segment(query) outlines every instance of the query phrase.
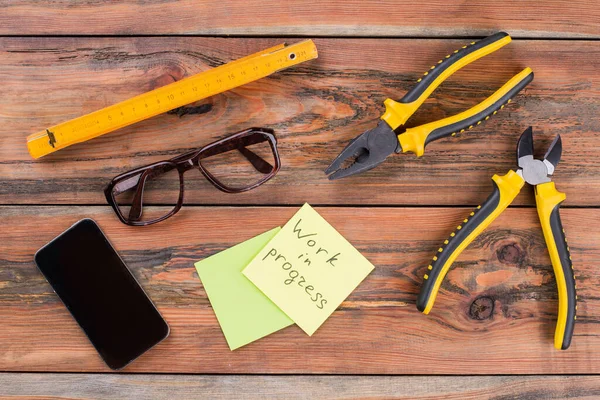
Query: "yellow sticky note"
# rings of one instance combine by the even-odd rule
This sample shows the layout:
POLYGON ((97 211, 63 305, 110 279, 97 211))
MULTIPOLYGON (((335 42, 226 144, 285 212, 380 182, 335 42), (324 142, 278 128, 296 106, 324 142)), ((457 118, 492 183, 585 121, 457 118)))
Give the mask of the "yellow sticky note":
POLYGON ((375 267, 362 255, 324 219, 309 205, 305 204, 281 230, 258 254, 242 272, 255 285, 288 316, 309 335, 313 334, 343 301, 375 267))

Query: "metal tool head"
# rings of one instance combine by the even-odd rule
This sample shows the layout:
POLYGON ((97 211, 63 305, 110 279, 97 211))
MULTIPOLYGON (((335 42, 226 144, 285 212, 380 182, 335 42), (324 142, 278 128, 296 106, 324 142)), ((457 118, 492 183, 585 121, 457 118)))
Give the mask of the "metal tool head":
POLYGON ((330 180, 334 180, 361 173, 371 169, 379 165, 390 155, 400 151, 400 145, 396 134, 386 122, 382 120, 374 129, 368 130, 351 141, 346 147, 333 161, 329 167, 325 170, 325 174, 328 175, 330 180), (342 165, 347 162, 352 162, 348 167, 342 169, 342 165))
POLYGON ((555 138, 545 155, 543 160, 534 159, 534 151, 532 126, 524 131, 519 140, 517 146, 517 159, 519 168, 519 172, 526 182, 532 185, 536 185, 551 181, 550 177, 553 173, 560 160, 562 152, 562 145, 560 135, 555 138))

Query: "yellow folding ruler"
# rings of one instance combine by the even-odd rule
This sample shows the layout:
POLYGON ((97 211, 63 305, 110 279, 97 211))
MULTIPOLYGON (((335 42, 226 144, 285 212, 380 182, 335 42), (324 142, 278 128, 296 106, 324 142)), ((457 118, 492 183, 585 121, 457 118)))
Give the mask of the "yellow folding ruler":
POLYGON ((43 131, 29 135, 27 139, 28 150, 33 158, 38 158, 68 146, 88 140, 157 115, 223 92, 267 76, 275 72, 318 57, 316 46, 311 39, 291 45, 282 44, 178 81, 75 119, 50 127, 43 131))

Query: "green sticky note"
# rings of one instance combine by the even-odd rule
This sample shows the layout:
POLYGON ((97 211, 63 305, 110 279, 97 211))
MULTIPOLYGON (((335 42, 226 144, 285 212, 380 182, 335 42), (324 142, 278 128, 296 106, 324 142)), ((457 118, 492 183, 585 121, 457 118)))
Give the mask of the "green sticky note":
POLYGON ((278 227, 196 263, 195 266, 213 308, 230 349, 234 350, 292 324, 292 320, 288 317, 254 285, 244 276, 241 272, 248 264, 282 228, 278 227))
POLYGON ((324 219, 309 205, 305 204, 271 241, 265 246, 242 272, 246 276, 284 312, 309 335, 312 335, 343 301, 375 267, 362 255, 324 219))

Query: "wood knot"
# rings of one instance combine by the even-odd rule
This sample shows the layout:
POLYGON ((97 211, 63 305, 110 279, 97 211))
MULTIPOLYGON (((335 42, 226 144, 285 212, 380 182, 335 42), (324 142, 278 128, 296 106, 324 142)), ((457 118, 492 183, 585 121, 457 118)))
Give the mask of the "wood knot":
POLYGON ((480 320, 491 319, 494 311, 494 300, 489 296, 482 296, 475 299, 472 303, 469 310, 469 317, 476 320, 480 320))
POLYGON ((212 110, 212 104, 202 104, 197 106, 184 106, 176 108, 167 112, 167 114, 176 115, 181 118, 185 115, 190 114, 201 114, 206 113, 212 110))
POLYGON ((149 82, 150 90, 153 90, 172 83, 181 80, 185 75, 185 70, 180 67, 177 66, 173 67, 169 67, 167 71, 163 73, 149 82))
POLYGON ((524 253, 515 242, 511 244, 508 244, 501 247, 497 252, 497 257, 500 262, 507 264, 519 264, 523 261, 524 257, 524 253))

